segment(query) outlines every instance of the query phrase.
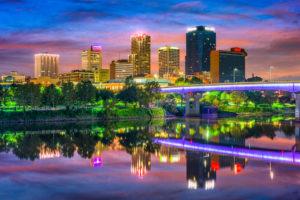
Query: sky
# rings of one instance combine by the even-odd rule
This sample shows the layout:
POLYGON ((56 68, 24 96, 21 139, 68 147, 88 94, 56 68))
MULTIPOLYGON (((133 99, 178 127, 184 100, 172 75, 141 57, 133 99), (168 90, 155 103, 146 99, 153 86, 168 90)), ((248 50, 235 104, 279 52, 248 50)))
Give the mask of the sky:
POLYGON ((217 49, 225 50, 236 46, 244 48, 249 52, 246 61, 246 76, 248 77, 254 74, 265 78, 269 78, 269 66, 273 66, 272 78, 282 80, 300 80, 300 1, 296 0, 213 0, 192 1, 172 0, 51 0, 0 0, 0 74, 14 70, 29 75, 33 75, 33 68, 34 64, 33 57, 35 53, 47 52, 60 54, 60 72, 67 72, 73 69, 80 69, 81 64, 80 57, 81 51, 88 48, 92 44, 101 44, 103 51, 103 64, 106 69, 112 60, 120 58, 127 58, 130 52, 130 34, 143 32, 151 35, 152 60, 151 69, 152 73, 157 73, 158 69, 157 51, 159 47, 166 45, 178 46, 181 51, 181 68, 184 69, 185 46, 185 33, 187 28, 191 26, 202 25, 214 26, 217 34, 217 49))

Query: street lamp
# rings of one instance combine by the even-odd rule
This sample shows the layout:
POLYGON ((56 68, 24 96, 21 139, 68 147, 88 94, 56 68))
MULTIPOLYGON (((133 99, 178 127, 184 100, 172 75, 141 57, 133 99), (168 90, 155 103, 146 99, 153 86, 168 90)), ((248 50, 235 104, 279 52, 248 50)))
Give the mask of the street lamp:
POLYGON ((233 82, 236 82, 236 73, 238 70, 239 69, 235 68, 233 70, 233 82))
POLYGON ((272 76, 272 70, 275 68, 273 66, 269 66, 269 82, 271 82, 272 76))

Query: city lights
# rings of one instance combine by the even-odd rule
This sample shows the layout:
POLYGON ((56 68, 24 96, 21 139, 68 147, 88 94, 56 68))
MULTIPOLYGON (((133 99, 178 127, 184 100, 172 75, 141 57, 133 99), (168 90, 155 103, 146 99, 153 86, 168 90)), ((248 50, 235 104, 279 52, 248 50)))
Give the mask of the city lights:
MULTIPOLYGON (((296 152, 284 152, 261 150, 242 148, 234 147, 230 147, 218 145, 206 144, 195 143, 191 143, 187 141, 172 139, 155 139, 154 142, 159 144, 168 145, 172 147, 175 147, 183 149, 201 151, 210 153, 214 153, 233 156, 245 158, 257 159, 266 161, 279 162, 291 164, 295 164, 300 165, 300 154, 296 152)), ((236 164, 234 172, 239 172, 242 168, 236 164)))

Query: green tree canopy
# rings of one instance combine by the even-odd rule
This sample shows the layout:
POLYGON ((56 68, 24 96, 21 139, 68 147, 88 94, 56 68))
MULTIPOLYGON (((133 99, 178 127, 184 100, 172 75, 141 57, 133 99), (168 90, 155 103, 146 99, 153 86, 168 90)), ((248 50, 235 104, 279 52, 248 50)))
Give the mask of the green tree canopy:
POLYGON ((36 107, 36 106, 40 106, 41 102, 41 97, 40 86, 32 83, 26 83, 28 84, 21 85, 17 85, 16 88, 14 98, 15 96, 15 101, 16 101, 18 105, 23 106, 24 111, 25 110, 27 106, 36 107))
POLYGON ((202 80, 194 76, 188 81, 192 84, 201 84, 204 82, 202 80))
POLYGON ((137 85, 134 80, 132 76, 128 76, 127 78, 126 76, 125 82, 125 86, 126 88, 134 86, 138 86, 137 85))
POLYGON ((61 88, 62 90, 62 96, 63 104, 66 106, 67 110, 72 106, 75 104, 76 100, 76 92, 74 86, 75 85, 71 82, 66 82, 68 83, 63 83, 61 88))
POLYGON ((116 97, 120 100, 126 103, 131 103, 138 102, 139 95, 140 89, 136 86, 129 86, 131 87, 126 87, 118 93, 116 97))
POLYGON ((98 90, 96 94, 96 99, 99 100, 103 100, 104 102, 114 97, 114 93, 110 90, 104 89, 100 89, 102 90, 98 90))
POLYGON ((260 82, 264 80, 260 77, 256 76, 253 76, 251 77, 247 79, 246 78, 246 82, 260 82))
POLYGON ((139 93, 139 100, 140 100, 142 104, 148 107, 149 105, 149 103, 156 101, 154 100, 159 100, 162 96, 161 97, 160 87, 159 83, 155 81, 150 81, 152 82, 147 82, 145 85, 144 90, 139 93))
POLYGON ((54 84, 52 84, 45 88, 45 89, 42 94, 42 101, 43 105, 49 106, 51 107, 55 107, 61 103, 62 101, 62 97, 61 93, 56 87, 54 84))
POLYGON ((82 81, 76 85, 76 98, 79 102, 80 103, 85 104, 89 103, 93 103, 95 100, 96 94, 96 90, 95 86, 92 85, 91 81, 82 81))

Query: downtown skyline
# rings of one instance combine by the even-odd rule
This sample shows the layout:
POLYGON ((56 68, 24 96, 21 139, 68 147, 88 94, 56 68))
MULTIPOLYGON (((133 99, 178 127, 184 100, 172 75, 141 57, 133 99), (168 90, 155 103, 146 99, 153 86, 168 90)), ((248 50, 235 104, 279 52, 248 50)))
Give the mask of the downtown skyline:
POLYGON ((150 35, 152 52, 151 73, 158 73, 158 57, 157 52, 158 48, 165 45, 177 46, 181 49, 180 66, 184 70, 185 54, 185 37, 186 29, 191 26, 204 25, 215 26, 217 35, 217 49, 226 50, 236 46, 244 48, 248 51, 249 55, 246 59, 247 70, 246 74, 247 78, 253 73, 268 80, 269 72, 269 66, 275 66, 271 76, 276 79, 300 79, 300 71, 298 72, 300 65, 300 30, 299 11, 300 3, 292 1, 278 1, 250 2, 246 4, 241 1, 218 1, 214 2, 202 1, 170 1, 158 2, 130 1, 122 2, 118 1, 74 0, 68 0, 63 2, 53 1, 37 2, 26 0, 16 0, 10 1, 2 0, 0 14, 1 23, 0 44, 0 73, 8 72, 14 70, 33 76, 34 57, 35 53, 47 52, 60 54, 60 73, 80 68, 80 52, 95 43, 101 44, 103 51, 103 67, 108 68, 111 61, 120 58, 127 58, 130 53, 130 36, 135 33, 143 32, 150 35), (45 12, 51 6, 51 12, 45 12))

